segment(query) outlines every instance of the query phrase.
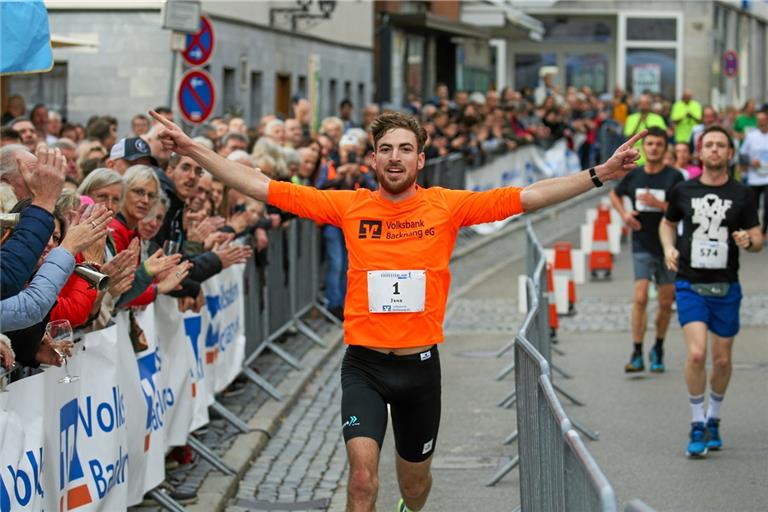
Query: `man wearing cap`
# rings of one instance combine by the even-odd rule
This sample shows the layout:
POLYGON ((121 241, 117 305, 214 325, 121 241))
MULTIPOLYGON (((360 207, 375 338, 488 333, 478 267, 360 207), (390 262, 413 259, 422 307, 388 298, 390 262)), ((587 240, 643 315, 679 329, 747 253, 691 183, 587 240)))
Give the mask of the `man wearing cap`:
POLYGON ((106 163, 107 167, 114 170, 123 175, 128 168, 134 165, 157 165, 157 163, 152 157, 149 145, 139 136, 134 138, 124 138, 120 140, 112 146, 109 158, 106 163))

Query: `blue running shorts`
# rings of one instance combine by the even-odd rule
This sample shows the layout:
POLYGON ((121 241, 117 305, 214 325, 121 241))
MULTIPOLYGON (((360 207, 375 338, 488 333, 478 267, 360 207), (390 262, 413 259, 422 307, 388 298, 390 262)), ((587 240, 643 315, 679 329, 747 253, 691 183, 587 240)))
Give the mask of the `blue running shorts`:
POLYGON ((742 295, 740 284, 736 282, 731 283, 727 294, 723 297, 703 296, 692 289, 690 282, 680 280, 676 282, 676 298, 679 322, 681 326, 696 321, 704 322, 712 332, 721 337, 734 337, 738 332, 740 327, 739 320, 739 314, 742 295))

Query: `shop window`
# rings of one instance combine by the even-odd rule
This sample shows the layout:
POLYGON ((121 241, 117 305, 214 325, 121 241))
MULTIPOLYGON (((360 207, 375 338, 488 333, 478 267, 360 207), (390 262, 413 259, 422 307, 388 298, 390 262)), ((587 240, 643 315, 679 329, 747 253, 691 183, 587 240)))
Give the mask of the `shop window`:
POLYGON ((539 71, 542 66, 555 66, 557 63, 556 53, 521 53, 515 54, 514 60, 515 70, 515 89, 519 90, 526 87, 535 88, 539 85, 539 71))
POLYGON ((236 91, 236 72, 234 68, 223 67, 223 76, 222 107, 225 115, 240 115, 236 91))
POLYGON ((56 62, 50 72, 46 73, 23 74, 7 76, 8 86, 8 96, 18 94, 24 98, 28 109, 39 103, 45 104, 49 110, 59 112, 66 121, 68 117, 67 106, 67 88, 68 66, 66 62, 56 62))
POLYGON ((676 64, 676 49, 628 49, 626 53, 626 63, 625 76, 627 88, 633 92, 636 96, 646 91, 653 93, 660 93, 664 98, 671 99, 675 98, 676 64))
POLYGON ((570 54, 566 56, 566 85, 580 88, 585 86, 591 88, 594 92, 600 94, 608 91, 608 59, 607 55, 590 53, 592 54, 570 54))
POLYGON ((626 39, 630 41, 676 41, 677 37, 677 20, 673 18, 627 18, 627 32, 626 39))
POLYGON ((250 126, 258 126, 262 113, 262 72, 251 72, 250 97, 250 126))

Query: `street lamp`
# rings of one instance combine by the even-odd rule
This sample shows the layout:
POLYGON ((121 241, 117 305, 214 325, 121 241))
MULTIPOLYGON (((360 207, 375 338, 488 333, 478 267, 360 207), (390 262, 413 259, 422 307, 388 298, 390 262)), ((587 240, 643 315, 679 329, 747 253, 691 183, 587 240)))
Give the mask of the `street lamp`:
POLYGON ((320 14, 306 12, 299 12, 292 15, 292 27, 294 31, 297 29, 297 19, 301 18, 308 19, 330 19, 331 16, 335 9, 337 2, 336 0, 318 0, 318 7, 320 11, 320 14))
POLYGON ((275 26, 276 18, 278 14, 287 15, 291 15, 292 17, 296 13, 305 13, 309 10, 312 0, 295 0, 298 7, 288 8, 270 8, 270 26, 275 26))

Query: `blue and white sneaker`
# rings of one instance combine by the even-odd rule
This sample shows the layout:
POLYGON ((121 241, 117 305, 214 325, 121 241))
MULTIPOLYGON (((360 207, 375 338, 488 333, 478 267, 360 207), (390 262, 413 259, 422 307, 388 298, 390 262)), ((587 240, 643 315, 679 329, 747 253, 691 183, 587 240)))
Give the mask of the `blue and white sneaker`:
POLYGON ((650 371, 656 373, 661 373, 665 372, 665 365, 663 361, 663 355, 656 350, 656 348, 652 348, 649 353, 650 371))
POLYGON ((697 458, 705 456, 707 453, 707 445, 705 439, 706 430, 703 422, 693 422, 691 425, 691 431, 689 436, 689 440, 687 448, 687 455, 692 458, 697 458))
POLYGON ((720 419, 710 418, 707 420, 706 427, 707 432, 706 441, 706 446, 707 450, 720 450, 722 447, 722 443, 721 439, 719 435, 719 425, 720 419))

